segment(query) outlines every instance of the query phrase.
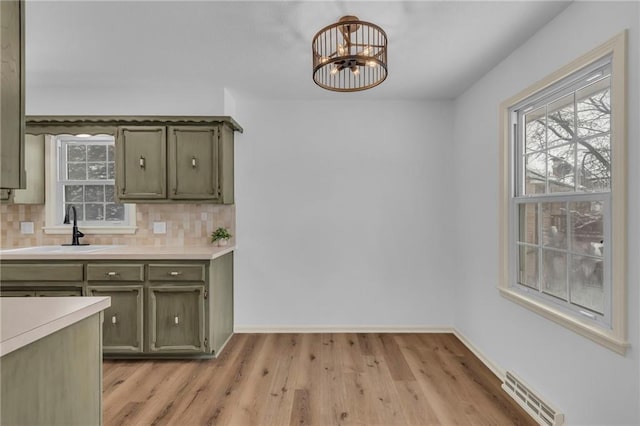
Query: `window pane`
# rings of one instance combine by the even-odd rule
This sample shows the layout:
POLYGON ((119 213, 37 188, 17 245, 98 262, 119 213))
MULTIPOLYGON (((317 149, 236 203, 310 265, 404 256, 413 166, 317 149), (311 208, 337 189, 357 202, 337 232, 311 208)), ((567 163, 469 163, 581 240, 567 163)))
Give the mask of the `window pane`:
POLYGON ((104 204, 91 203, 87 203, 85 206, 86 220, 93 221, 99 221, 104 220, 104 204))
POLYGON ((67 146, 67 161, 78 161, 82 162, 86 161, 86 150, 84 145, 75 145, 71 144, 67 146))
POLYGON ((603 273, 603 261, 600 259, 582 256, 572 255, 570 281, 571 279, 571 302, 578 305, 602 314, 604 310, 603 273))
POLYGON ((115 161, 115 149, 114 144, 109 144, 107 148, 107 154, 108 152, 107 160, 111 162, 115 161))
POLYGON ((64 185, 64 198, 66 203, 73 202, 82 203, 84 199, 84 193, 82 185, 64 185))
POLYGON ((564 192, 572 192, 575 190, 574 183, 575 156, 574 143, 548 150, 548 167, 549 193, 564 192))
POLYGON ((115 163, 113 162, 108 162, 107 165, 107 179, 115 179, 115 163))
POLYGON ((566 203, 562 202, 555 203, 542 203, 542 222, 543 244, 545 246, 563 249, 567 249, 567 238, 566 240, 567 220, 566 203))
MULTIPOLYGON (((67 203, 66 205, 65 203, 65 213, 67 212, 70 206, 74 205, 76 208, 77 217, 77 221, 82 221, 84 216, 83 213, 83 205, 81 204, 76 203, 76 204, 67 203)), ((73 220, 73 213, 71 213, 69 218, 72 224, 73 220)))
POLYGON ((532 247, 520 245, 519 248, 519 271, 518 282, 523 285, 538 289, 538 250, 536 247, 532 247))
POLYGON ((545 152, 541 152, 525 156, 525 194, 545 193, 546 157, 547 159, 545 152))
POLYGON ((581 89, 576 92, 578 127, 578 137, 585 137, 601 133, 610 131, 610 116, 611 112, 610 97, 610 76, 581 89))
POLYGON ((106 221, 124 221, 124 204, 106 204, 106 221))
POLYGON ((108 202, 113 202, 114 200, 114 192, 115 188, 114 185, 105 185, 104 189, 105 191, 105 201, 108 202))
POLYGON ((548 111, 547 122, 548 126, 547 133, 547 141, 548 147, 572 141, 575 132, 574 111, 574 94, 572 93, 555 101, 548 105, 548 111))
POLYGON ((564 300, 567 300, 567 256, 565 252, 543 249, 542 276, 542 291, 555 296, 564 300))
POLYGON ((546 116, 545 118, 546 108, 542 107, 535 110, 525 115, 525 152, 527 153, 535 151, 540 151, 546 149, 546 116))
POLYGON ((519 241, 534 244, 538 244, 538 221, 537 204, 535 203, 519 204, 519 241))
POLYGON ((67 178, 69 180, 86 180, 86 163, 67 163, 67 169, 68 173, 67 178))
POLYGON ((107 161, 106 145, 95 145, 89 144, 87 147, 87 161, 91 161, 96 162, 103 161, 101 162, 107 161))
POLYGON ((571 218, 572 233, 571 250, 578 253, 594 256, 602 257, 604 245, 603 224, 603 212, 604 206, 602 201, 588 201, 586 202, 575 202, 569 203, 569 207, 571 218))
POLYGON ((85 201, 89 202, 92 201, 97 201, 101 202, 104 201, 104 185, 85 185, 85 201))
POLYGON ((598 191, 609 190, 610 186, 610 166, 611 162, 610 139, 609 134, 597 137, 578 141, 578 165, 580 172, 580 189, 584 191, 598 191))
POLYGON ((107 179, 107 170, 106 163, 87 163, 88 176, 87 177, 88 180, 103 180, 107 179))

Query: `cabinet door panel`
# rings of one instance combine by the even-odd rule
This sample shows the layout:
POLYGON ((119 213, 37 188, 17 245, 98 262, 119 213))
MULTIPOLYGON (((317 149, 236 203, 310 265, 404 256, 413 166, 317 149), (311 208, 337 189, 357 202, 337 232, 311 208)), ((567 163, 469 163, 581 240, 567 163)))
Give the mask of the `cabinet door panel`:
POLYGON ((204 336, 205 332, 204 319, 204 286, 200 285, 195 286, 149 286, 150 310, 149 326, 150 330, 150 351, 155 352, 205 352, 204 336))
POLYGON ((170 198, 177 199, 219 199, 219 187, 218 164, 219 158, 218 127, 196 127, 182 126, 180 127, 169 127, 169 162, 171 189, 170 198))
POLYGON ((161 199, 166 198, 166 168, 167 164, 166 149, 166 137, 165 126, 132 126, 132 127, 119 127, 116 142, 117 159, 116 168, 116 183, 118 198, 123 200, 130 199, 161 199))
POLYGON ((124 285, 120 286, 89 286, 88 290, 90 296, 111 296, 111 306, 104 311, 103 334, 103 347, 105 353, 115 353, 142 352, 143 348, 143 285, 134 286, 124 285))

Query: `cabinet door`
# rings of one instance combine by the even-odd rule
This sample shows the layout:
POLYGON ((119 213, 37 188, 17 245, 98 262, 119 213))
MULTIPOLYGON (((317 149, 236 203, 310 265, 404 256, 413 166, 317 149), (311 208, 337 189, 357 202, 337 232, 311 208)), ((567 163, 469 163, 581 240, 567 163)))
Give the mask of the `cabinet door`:
POLYGON ((170 199, 197 199, 216 200, 220 197, 219 174, 218 164, 219 160, 218 127, 197 127, 182 126, 178 127, 169 127, 169 155, 170 199))
POLYGON ((2 0, 0 4, 0 38, 1 42, 0 57, 0 150, 2 154, 0 158, 0 188, 24 188, 25 183, 24 168, 24 130, 25 126, 24 101, 24 2, 15 0, 2 0))
POLYGON ((167 165, 166 148, 166 129, 162 126, 132 126, 130 127, 119 127, 116 139, 116 179, 117 195, 120 200, 135 199, 141 200, 148 199, 166 199, 166 169, 167 165))
POLYGON ((201 285, 183 285, 179 286, 149 286, 150 312, 149 324, 150 336, 150 352, 205 352, 205 320, 204 316, 205 296, 205 288, 201 285))
POLYGON ((121 353, 142 352, 143 348, 143 285, 124 285, 120 286, 88 286, 89 296, 111 296, 111 306, 104 311, 103 334, 103 348, 105 353, 121 353))

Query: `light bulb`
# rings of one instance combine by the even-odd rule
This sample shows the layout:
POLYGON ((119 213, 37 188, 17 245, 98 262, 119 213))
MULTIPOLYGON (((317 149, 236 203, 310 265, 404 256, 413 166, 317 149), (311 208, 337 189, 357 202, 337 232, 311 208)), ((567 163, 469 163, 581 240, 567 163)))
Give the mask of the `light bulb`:
POLYGON ((344 55, 346 50, 345 51, 345 47, 341 44, 338 44, 337 47, 337 51, 340 56, 344 55))
POLYGON ((370 60, 368 61, 366 61, 366 65, 373 68, 374 67, 378 66, 378 63, 376 61, 370 60))
POLYGON ((365 56, 370 56, 372 52, 371 50, 372 50, 370 46, 366 46, 362 51, 360 54, 360 55, 365 56))
POLYGON ((337 66, 335 66, 331 69, 330 74, 333 75, 337 74, 339 70, 337 66))
POLYGON ((321 56, 320 61, 320 63, 324 64, 325 63, 329 60, 329 58, 325 56, 321 56))
POLYGON ((360 72, 359 67, 355 66, 353 66, 352 68, 351 66, 351 71, 353 74, 354 75, 359 75, 360 72))

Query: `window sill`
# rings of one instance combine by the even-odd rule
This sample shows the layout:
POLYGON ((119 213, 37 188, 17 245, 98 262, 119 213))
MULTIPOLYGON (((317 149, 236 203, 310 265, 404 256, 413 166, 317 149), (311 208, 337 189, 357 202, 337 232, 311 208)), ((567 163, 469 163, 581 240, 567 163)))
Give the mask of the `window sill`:
MULTIPOLYGON (((136 234, 137 226, 115 226, 111 227, 79 226, 81 232, 87 235, 100 235, 123 234, 136 234)), ((71 234, 71 225, 67 226, 48 226, 43 228, 44 233, 54 235, 71 234)))
POLYGON ((610 331, 593 326, 544 304, 531 299, 520 293, 510 289, 498 288, 502 296, 530 310, 567 328, 609 349, 624 356, 630 345, 625 339, 615 333, 615 331, 610 331))

